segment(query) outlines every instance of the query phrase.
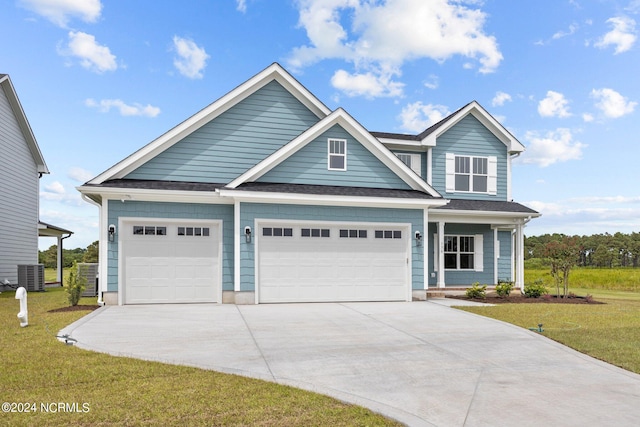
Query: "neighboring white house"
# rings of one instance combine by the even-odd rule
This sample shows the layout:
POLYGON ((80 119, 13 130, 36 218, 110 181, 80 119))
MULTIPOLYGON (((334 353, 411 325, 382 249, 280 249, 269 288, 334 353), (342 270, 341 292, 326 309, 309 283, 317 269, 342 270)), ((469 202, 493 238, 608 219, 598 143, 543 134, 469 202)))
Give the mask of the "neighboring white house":
MULTIPOLYGON (((49 171, 37 143, 9 76, 5 74, 0 74, 0 283, 0 289, 5 280, 15 285, 18 280, 17 265, 38 263, 38 234, 58 237, 58 247, 61 251, 61 236, 72 232, 39 222, 39 178, 49 171)), ((58 256, 58 263, 61 264, 61 256, 58 256)), ((58 268, 59 275, 62 269, 58 268)))
POLYGON ((79 188, 80 193, 100 207, 100 278, 100 302, 111 304, 206 302, 254 303, 344 301, 407 301, 425 298, 427 289, 509 280, 523 286, 523 230, 526 223, 540 214, 511 200, 511 159, 524 151, 524 146, 474 100, 418 135, 370 132, 340 107, 332 111, 278 64, 274 64, 79 188))

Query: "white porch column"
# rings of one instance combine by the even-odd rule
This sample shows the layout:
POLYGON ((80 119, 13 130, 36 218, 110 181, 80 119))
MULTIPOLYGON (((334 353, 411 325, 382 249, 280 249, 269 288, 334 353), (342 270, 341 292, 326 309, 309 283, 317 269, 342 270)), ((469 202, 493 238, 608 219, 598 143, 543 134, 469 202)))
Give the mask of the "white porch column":
POLYGON ((515 237, 516 243, 515 259, 516 269, 516 274, 515 287, 522 289, 524 288, 524 228, 524 224, 520 222, 516 226, 516 233, 515 237))
POLYGON ((429 280, 429 269, 428 256, 429 252, 428 249, 430 242, 428 236, 428 209, 423 209, 423 230, 421 231, 422 235, 423 264, 424 273, 423 276, 423 285, 425 290, 428 290, 429 280))
POLYGON ((434 252, 436 249, 438 252, 438 264, 437 287, 440 288, 445 288, 445 271, 444 248, 444 233, 445 223, 441 220, 438 224, 438 234, 437 232, 438 239, 438 243, 437 248, 434 248, 434 252))

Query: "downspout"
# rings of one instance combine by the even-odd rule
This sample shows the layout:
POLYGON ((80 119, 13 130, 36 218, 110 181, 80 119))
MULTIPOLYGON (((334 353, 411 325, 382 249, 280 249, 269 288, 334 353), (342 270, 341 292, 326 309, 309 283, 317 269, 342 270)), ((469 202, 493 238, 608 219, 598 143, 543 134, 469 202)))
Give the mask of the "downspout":
POLYGON ((64 286, 63 280, 64 276, 63 247, 63 240, 64 240, 72 236, 73 233, 69 233, 66 237, 61 237, 59 240, 59 248, 60 254, 59 261, 60 259, 59 272, 60 286, 64 286))
MULTIPOLYGON (((105 304, 103 300, 103 288, 107 276, 102 274, 103 266, 102 258, 106 258, 106 254, 102 249, 99 243, 99 269, 98 292, 98 298, 97 302, 99 306, 104 306, 105 304)), ((99 235, 99 242, 102 242, 101 233, 102 235, 102 205, 96 202, 90 198, 85 195, 87 194, 81 193, 81 196, 83 200, 95 206, 99 209, 99 228, 100 226, 99 235)), ((106 263, 103 268, 106 272, 106 263)))

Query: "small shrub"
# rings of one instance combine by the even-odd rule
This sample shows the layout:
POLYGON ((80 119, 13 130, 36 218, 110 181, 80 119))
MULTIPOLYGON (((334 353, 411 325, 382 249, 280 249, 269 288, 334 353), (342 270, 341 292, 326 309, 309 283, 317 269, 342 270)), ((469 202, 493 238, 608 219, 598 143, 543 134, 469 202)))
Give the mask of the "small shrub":
POLYGON ((543 295, 548 293, 548 291, 541 279, 537 279, 533 284, 525 284, 524 291, 525 297, 534 298, 538 298, 543 295))
POLYGON ((471 299, 477 298, 478 299, 484 299, 486 296, 486 291, 487 285, 480 285, 479 282, 475 282, 471 287, 466 290, 466 296, 471 299))
POLYGON ((500 281, 496 287, 496 291, 499 297, 505 298, 509 296, 511 291, 512 291, 514 286, 513 282, 505 281, 500 281))
POLYGON ((588 302, 586 303, 590 303, 594 302, 593 297, 591 294, 587 294, 585 297, 585 300, 588 302))
POLYGON ((553 296, 547 293, 546 293, 544 294, 543 294, 541 298, 548 302, 549 301, 551 301, 553 297, 551 297, 553 296))
POLYGON ((78 303, 83 292, 84 292, 86 284, 86 279, 79 274, 77 263, 74 261, 69 273, 67 281, 67 286, 66 291, 68 295, 68 300, 71 306, 76 306, 78 303))

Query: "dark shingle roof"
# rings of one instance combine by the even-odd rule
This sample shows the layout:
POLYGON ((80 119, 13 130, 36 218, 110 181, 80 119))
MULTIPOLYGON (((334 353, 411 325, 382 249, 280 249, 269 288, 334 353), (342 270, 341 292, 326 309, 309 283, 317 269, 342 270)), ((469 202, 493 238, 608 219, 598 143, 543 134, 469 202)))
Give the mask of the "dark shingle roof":
POLYGON ((234 190, 249 191, 287 193, 322 195, 333 195, 363 197, 378 197, 401 198, 426 199, 435 199, 435 197, 421 191, 415 190, 401 190, 395 189, 373 188, 338 186, 295 184, 266 183, 256 182, 249 182, 239 186, 234 190))
POLYGON ((462 110, 467 107, 470 103, 468 103, 454 112, 449 115, 438 122, 432 125, 420 133, 416 135, 402 134, 391 133, 385 132, 369 132, 377 138, 386 138, 393 139, 406 140, 419 141, 425 138, 432 133, 441 126, 448 121, 462 110))
POLYGON ((101 184, 85 184, 86 187, 103 187, 129 189, 171 190, 186 191, 214 191, 217 189, 224 187, 225 184, 208 183, 190 182, 170 181, 142 180, 124 179, 107 180, 101 184))
MULTIPOLYGON (((316 185, 249 182, 241 185, 232 190, 299 194, 332 195, 362 197, 380 197, 414 199, 435 199, 430 194, 415 190, 405 190, 374 188, 316 185)), ((190 182, 145 180, 116 179, 107 181, 99 185, 85 184, 86 187, 100 187, 128 189, 169 190, 186 191, 212 191, 225 188, 225 184, 190 182)))
POLYGON ((494 201, 472 200, 465 200, 455 199, 450 201, 447 205, 436 208, 443 210, 483 211, 517 213, 538 214, 538 212, 518 203, 510 201, 494 201))

